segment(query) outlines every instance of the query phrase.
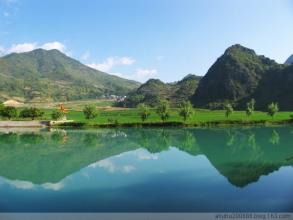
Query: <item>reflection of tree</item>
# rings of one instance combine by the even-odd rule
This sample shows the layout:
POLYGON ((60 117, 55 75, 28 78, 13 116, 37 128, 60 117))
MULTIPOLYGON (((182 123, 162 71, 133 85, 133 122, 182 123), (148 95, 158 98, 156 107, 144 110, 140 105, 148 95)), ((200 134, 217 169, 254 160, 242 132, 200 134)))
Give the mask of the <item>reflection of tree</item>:
POLYGON ((293 156, 293 149, 290 144, 291 136, 288 128, 277 128, 274 130, 270 128, 254 128, 244 129, 234 128, 227 131, 227 129, 217 129, 205 128, 207 129, 149 128, 134 129, 132 128, 122 128, 116 130, 112 129, 82 130, 30 133, 10 133, 6 134, 0 133, 0 175, 12 179, 28 180, 35 183, 52 182, 56 182, 90 164, 121 153, 134 150, 140 147, 144 147, 150 152, 155 153, 167 150, 172 146, 177 148, 192 155, 204 154, 208 158, 212 165, 234 185, 243 187, 252 182, 257 181, 260 176, 268 174, 284 165, 292 165, 293 159, 287 159, 293 156), (276 148, 268 146, 268 139, 275 140, 271 143, 279 143, 280 137, 282 137, 282 148, 276 148), (67 141, 63 142, 65 136, 67 141))
POLYGON ((257 147, 256 143, 255 134, 253 133, 249 133, 248 136, 248 140, 247 138, 248 142, 248 146, 249 146, 253 149, 255 150, 257 147))
POLYGON ((18 134, 14 133, 0 133, 0 143, 4 143, 2 144, 9 143, 15 143, 18 139, 18 134))
POLYGON ((42 134, 34 133, 26 133, 19 135, 19 141, 30 145, 34 145, 42 143, 44 140, 44 136, 42 134))
POLYGON ((280 138, 279 133, 275 130, 273 130, 271 136, 271 138, 269 140, 270 143, 274 145, 278 145, 280 141, 280 138))
POLYGON ((33 182, 33 183, 40 184, 48 182, 55 183, 60 181, 67 176, 91 164, 109 157, 120 154, 124 152, 137 149, 123 136, 111 138, 111 134, 108 130, 90 131, 73 131, 65 132, 59 131, 49 132, 25 133, 16 133, 6 134, 0 133, 0 176, 10 179, 15 179, 33 182), (67 137, 67 141, 63 142, 64 137, 67 137))
POLYGON ((97 134, 98 133, 85 133, 82 137, 82 142, 85 147, 93 147, 98 146, 99 142, 99 138, 97 134))
POLYGON ((200 151, 205 155, 217 170, 229 180, 229 182, 236 186, 244 187, 248 184, 258 180, 261 175, 267 175, 283 166, 287 165, 293 162, 285 159, 290 155, 293 155, 293 149, 290 145, 290 132, 287 127, 275 129, 262 127, 260 128, 236 128, 228 130, 228 132, 223 129, 211 129, 197 132, 197 141, 200 147, 200 151), (280 148, 276 149, 268 146, 267 141, 269 138, 273 144, 280 144, 281 133, 282 135, 282 139, 287 138, 288 142, 282 141, 282 149, 280 148))
POLYGON ((67 142, 68 138, 67 133, 65 130, 54 130, 53 132, 52 130, 51 136, 51 140, 56 143, 61 143, 59 144, 63 145, 67 142))
POLYGON ((196 139, 195 134, 187 130, 185 130, 182 136, 178 140, 179 143, 175 146, 179 148, 179 149, 189 153, 193 155, 197 155, 199 152, 199 147, 196 139))
POLYGON ((226 144, 228 146, 233 146, 235 143, 235 132, 234 134, 233 130, 229 129, 227 132, 228 138, 226 144))
POLYGON ((145 148, 149 151, 149 152, 154 153, 160 152, 169 148, 170 146, 170 137, 169 132, 163 129, 158 129, 160 130, 152 130, 145 132, 144 133, 142 137, 143 137, 143 139, 141 143, 142 143, 146 144, 141 146, 145 148))

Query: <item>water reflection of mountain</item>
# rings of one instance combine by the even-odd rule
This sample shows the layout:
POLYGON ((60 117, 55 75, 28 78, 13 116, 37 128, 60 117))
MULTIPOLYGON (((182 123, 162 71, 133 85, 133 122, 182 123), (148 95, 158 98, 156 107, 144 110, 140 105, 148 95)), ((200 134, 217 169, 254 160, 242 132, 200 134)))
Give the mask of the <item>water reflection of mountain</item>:
POLYGON ((115 132, 77 132, 64 132, 59 132, 22 133, 16 133, 0 134, 0 176, 13 180, 23 180, 32 182, 36 184, 40 184, 48 182, 54 183, 58 182, 67 176, 97 161, 128 151, 135 149, 134 145, 129 142, 121 141, 125 138, 119 135, 115 132))
POLYGON ((266 175, 286 165, 293 165, 293 148, 290 144, 293 135, 289 127, 276 127, 274 128, 224 129, 132 129, 106 130, 74 131, 63 131, 31 133, 0 133, 0 175, 9 179, 14 179, 30 181, 37 184, 48 182, 58 182, 67 176, 95 162, 127 151, 131 151, 141 147, 146 148, 149 152, 154 153, 160 152, 166 150, 171 146, 176 147, 180 150, 195 156, 200 154, 204 154, 218 171, 228 179, 233 185, 243 187, 250 183, 258 180, 261 175, 266 175))

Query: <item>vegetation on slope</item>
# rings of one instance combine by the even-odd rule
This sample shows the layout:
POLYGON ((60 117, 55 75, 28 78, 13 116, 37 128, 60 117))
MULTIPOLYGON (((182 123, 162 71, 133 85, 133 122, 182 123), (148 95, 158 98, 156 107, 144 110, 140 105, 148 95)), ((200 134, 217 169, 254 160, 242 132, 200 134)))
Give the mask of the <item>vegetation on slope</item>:
POLYGON ((0 96, 2 100, 14 97, 27 100, 43 101, 50 100, 58 101, 77 100, 101 97, 107 95, 117 95, 122 96, 140 85, 137 82, 124 79, 90 68, 69 57, 57 50, 49 50, 37 49, 33 51, 24 53, 14 53, 0 58, 0 96))
POLYGON ((214 63, 200 82, 197 90, 192 98, 193 104, 198 107, 213 108, 221 108, 226 101, 233 103, 238 103, 242 99, 249 96, 254 93, 260 81, 267 71, 279 66, 276 62, 263 56, 257 56, 253 50, 243 47, 240 45, 233 45, 227 49, 223 55, 214 63))
POLYGON ((190 100, 188 99, 192 96, 196 89, 199 81, 202 77, 189 74, 191 75, 188 75, 180 81, 172 83, 164 83, 157 79, 151 79, 142 85, 137 89, 128 94, 128 96, 121 105, 128 107, 135 107, 141 103, 147 104, 151 106, 156 106, 162 100, 166 100, 170 102, 172 106, 177 106, 183 101, 190 100))

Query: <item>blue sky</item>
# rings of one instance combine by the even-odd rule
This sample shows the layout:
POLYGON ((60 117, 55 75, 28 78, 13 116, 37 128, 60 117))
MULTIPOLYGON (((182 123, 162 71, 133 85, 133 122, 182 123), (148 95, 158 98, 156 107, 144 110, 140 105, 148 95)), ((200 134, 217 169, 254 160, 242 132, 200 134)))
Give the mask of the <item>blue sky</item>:
POLYGON ((255 50, 258 54, 262 54, 283 63, 289 55, 293 53, 293 1, 287 0, 241 0, 235 1, 227 0, 88 0, 0 0, 0 51, 2 55, 12 52, 28 51, 40 47, 47 49, 56 48, 79 60, 83 63, 107 72, 143 82, 150 78, 158 78, 166 82, 179 80, 189 73, 204 75, 216 59, 232 44, 239 43, 255 50))

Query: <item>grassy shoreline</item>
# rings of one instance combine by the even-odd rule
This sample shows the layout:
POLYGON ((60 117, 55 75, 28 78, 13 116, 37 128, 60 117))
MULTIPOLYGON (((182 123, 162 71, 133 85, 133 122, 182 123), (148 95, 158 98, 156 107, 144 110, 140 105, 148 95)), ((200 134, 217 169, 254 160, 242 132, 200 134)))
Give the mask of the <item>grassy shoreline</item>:
POLYGON ((125 123, 117 124, 113 123, 103 124, 89 124, 82 122, 68 122, 52 126, 52 127, 63 128, 117 128, 121 127, 125 128, 130 127, 128 128, 135 127, 133 128, 150 127, 180 127, 184 128, 205 127, 223 127, 230 126, 228 127, 235 126, 257 126, 261 125, 261 126, 284 125, 288 125, 293 124, 293 119, 288 119, 290 120, 268 121, 261 120, 255 121, 234 121, 230 120, 222 121, 217 121, 201 122, 195 123, 173 122, 172 121, 166 122, 155 122, 133 123, 125 123))
MULTIPOLYGON (((104 128, 127 127, 188 127, 233 126, 245 126, 264 125, 293 124, 293 118, 292 116, 293 112, 279 112, 272 118, 265 112, 255 111, 249 118, 244 111, 234 111, 233 114, 228 117, 225 116, 225 111, 221 110, 217 110, 195 109, 195 114, 190 117, 186 122, 180 116, 177 108, 170 109, 170 116, 166 122, 162 122, 155 109, 150 109, 150 117, 144 122, 142 122, 139 110, 134 108, 132 109, 98 109, 98 116, 92 119, 85 119, 82 111, 78 109, 71 109, 67 115, 67 120, 73 120, 73 122, 62 123, 57 125, 53 125, 52 127, 78 128, 104 128)), ((42 109, 45 114, 37 120, 47 121, 51 121, 51 115, 54 109, 42 109)), ((31 121, 30 119, 16 118, 11 121, 31 121)))

